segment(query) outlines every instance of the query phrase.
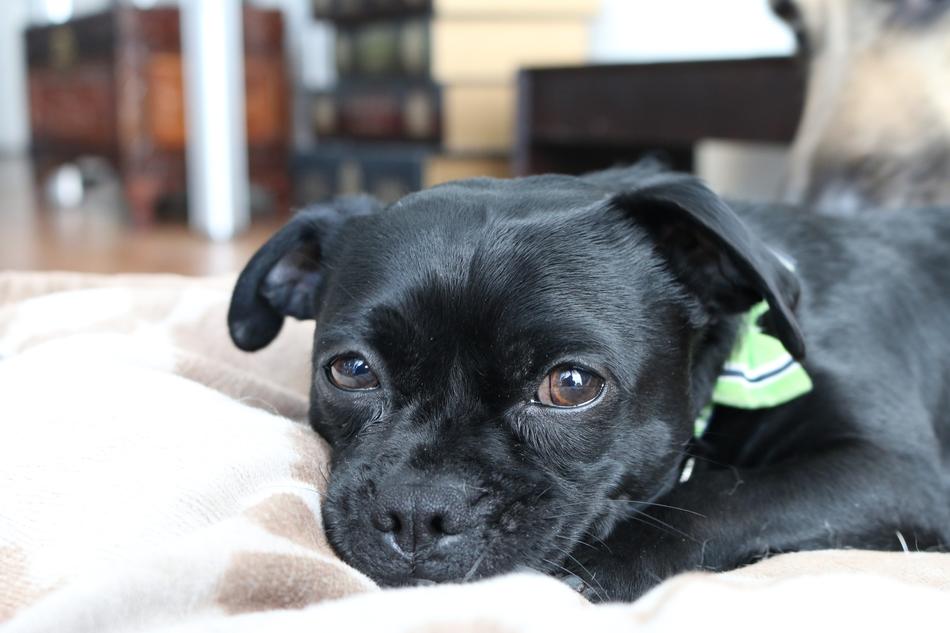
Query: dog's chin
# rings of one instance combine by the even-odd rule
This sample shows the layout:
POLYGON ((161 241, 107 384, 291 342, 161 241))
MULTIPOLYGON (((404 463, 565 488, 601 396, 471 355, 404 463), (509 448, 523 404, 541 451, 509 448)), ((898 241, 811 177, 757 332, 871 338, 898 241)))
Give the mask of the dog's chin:
POLYGON ((383 587, 395 587, 420 586, 447 583, 461 583, 484 578, 485 574, 481 573, 476 569, 472 574, 462 573, 458 570, 447 569, 439 565, 431 565, 422 563, 401 571, 383 570, 361 570, 378 584, 383 587))
POLYGON ((561 550, 552 550, 548 555, 540 557, 538 561, 526 561, 519 558, 502 557, 493 559, 486 551, 478 556, 466 569, 464 565, 445 565, 441 563, 424 562, 400 570, 384 569, 378 564, 362 566, 359 561, 346 561, 382 587, 394 588, 431 585, 447 583, 457 584, 477 581, 508 573, 541 573, 549 575, 558 575, 562 572, 567 556, 561 550))
POLYGON ((514 567, 503 560, 493 560, 488 551, 483 547, 473 547, 465 551, 463 555, 447 557, 422 553, 412 558, 397 557, 382 547, 354 543, 352 547, 343 544, 333 546, 344 561, 369 577, 382 587, 399 587, 425 585, 443 583, 461 583, 503 573, 509 567, 514 567), (360 555, 347 555, 348 551, 358 551, 360 555))
POLYGON ((484 539, 448 556, 433 552, 423 552, 411 558, 395 554, 381 539, 363 538, 351 531, 345 539, 334 538, 331 531, 329 542, 342 560, 370 578, 382 587, 401 587, 451 583, 465 583, 513 572, 526 572, 560 575, 571 553, 561 545, 561 537, 554 535, 539 536, 530 543, 484 539), (538 542, 547 542, 550 546, 538 549, 538 542))

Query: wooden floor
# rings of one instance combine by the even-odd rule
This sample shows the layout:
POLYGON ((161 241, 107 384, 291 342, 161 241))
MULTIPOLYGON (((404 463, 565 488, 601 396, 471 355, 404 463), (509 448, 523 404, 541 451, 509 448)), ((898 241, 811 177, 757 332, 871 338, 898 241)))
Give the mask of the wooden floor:
POLYGON ((153 272, 204 275, 220 274, 239 270, 253 253, 281 224, 277 219, 258 222, 248 231, 233 241, 216 243, 192 232, 182 223, 167 223, 144 229, 129 224, 121 207, 121 200, 115 190, 98 193, 79 207, 66 209, 52 209, 43 203, 44 196, 34 188, 29 164, 25 159, 0 159, 0 270, 60 270, 103 273, 134 272, 153 272))

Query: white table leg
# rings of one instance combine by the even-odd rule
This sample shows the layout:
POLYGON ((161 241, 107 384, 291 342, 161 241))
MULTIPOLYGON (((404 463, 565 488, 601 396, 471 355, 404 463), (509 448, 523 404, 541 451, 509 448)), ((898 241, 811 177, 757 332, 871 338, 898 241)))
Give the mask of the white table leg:
POLYGON ((185 81, 189 222, 192 227, 215 240, 228 240, 248 226, 250 218, 249 201, 249 181, 245 113, 245 100, 241 3, 237 0, 181 0, 181 26, 185 81))

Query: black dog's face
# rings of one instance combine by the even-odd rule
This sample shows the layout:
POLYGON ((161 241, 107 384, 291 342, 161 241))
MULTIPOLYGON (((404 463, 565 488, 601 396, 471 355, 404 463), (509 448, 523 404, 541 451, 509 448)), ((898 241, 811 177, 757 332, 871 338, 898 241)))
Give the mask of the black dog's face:
POLYGON ((311 420, 334 447, 333 472, 323 512, 328 536, 342 557, 384 584, 402 584, 415 579, 452 580, 509 570, 519 565, 550 570, 590 530, 603 532, 613 515, 619 490, 646 500, 669 482, 679 460, 687 415, 686 325, 668 288, 653 276, 631 275, 631 269, 649 269, 650 246, 623 229, 621 216, 593 220, 588 213, 551 206, 543 217, 519 217, 511 211, 487 208, 494 201, 473 196, 462 204, 437 196, 418 196, 400 210, 359 219, 345 235, 346 249, 332 260, 333 277, 326 291, 316 330, 311 420))
MULTIPOLYGON (((313 355, 311 424, 333 447, 333 472, 322 510, 328 537, 343 559, 385 585, 469 579, 527 567, 554 573, 579 541, 603 538, 617 519, 674 485, 692 424, 690 345, 710 314, 674 274, 675 264, 656 247, 656 234, 637 225, 597 187, 570 177, 505 182, 485 181, 442 187, 408 197, 389 210, 340 218, 319 210, 290 241, 276 237, 278 254, 257 263, 254 293, 297 317, 311 308, 317 323, 313 355)), ((248 332, 260 325, 247 317, 238 324, 240 281, 232 308, 232 333, 250 349, 277 333, 248 332)))

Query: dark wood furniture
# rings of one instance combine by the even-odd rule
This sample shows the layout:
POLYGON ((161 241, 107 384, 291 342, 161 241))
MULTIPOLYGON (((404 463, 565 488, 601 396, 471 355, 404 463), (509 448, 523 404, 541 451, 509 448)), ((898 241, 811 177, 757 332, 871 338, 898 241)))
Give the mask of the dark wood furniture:
POLYGON ((531 69, 520 73, 515 172, 520 175, 546 172, 579 173, 635 160, 648 153, 658 153, 678 169, 691 170, 693 147, 698 140, 713 138, 748 141, 789 142, 795 133, 804 100, 804 71, 793 58, 761 58, 757 59, 531 69))
MULTIPOLYGON (((58 165, 85 155, 103 156, 114 165, 122 179, 133 220, 143 224, 153 220, 158 202, 184 194, 186 186, 185 157, 186 132, 182 59, 178 10, 174 8, 139 9, 121 6, 106 12, 80 18, 64 24, 29 28, 26 33, 32 150, 37 176, 41 179, 58 165)), ((281 12, 247 7, 243 8, 247 127, 251 181, 269 194, 274 208, 287 210, 290 200, 289 163, 289 89, 283 45, 283 24, 281 12)))

